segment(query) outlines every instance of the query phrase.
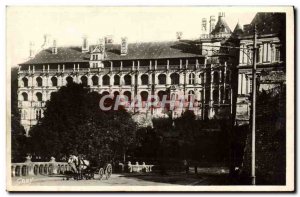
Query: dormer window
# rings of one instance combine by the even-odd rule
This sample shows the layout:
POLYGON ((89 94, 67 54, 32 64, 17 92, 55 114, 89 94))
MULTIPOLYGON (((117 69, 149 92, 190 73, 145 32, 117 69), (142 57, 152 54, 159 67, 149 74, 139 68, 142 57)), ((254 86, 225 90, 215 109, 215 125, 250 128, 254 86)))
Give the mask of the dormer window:
POLYGON ((92 55, 92 60, 98 60, 98 55, 92 55))
POLYGON ((96 68, 98 67, 98 63, 93 63, 93 66, 91 67, 96 68))

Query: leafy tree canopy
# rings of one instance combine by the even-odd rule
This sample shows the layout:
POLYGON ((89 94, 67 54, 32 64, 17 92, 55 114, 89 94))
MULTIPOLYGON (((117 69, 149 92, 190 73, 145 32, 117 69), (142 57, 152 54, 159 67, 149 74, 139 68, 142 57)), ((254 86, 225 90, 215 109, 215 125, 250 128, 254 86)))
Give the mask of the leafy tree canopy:
POLYGON ((46 109, 43 117, 35 127, 30 132, 32 144, 32 153, 49 159, 52 156, 58 159, 64 158, 70 154, 84 154, 88 159, 98 161, 110 161, 119 158, 134 144, 136 125, 127 112, 121 109, 116 111, 102 111, 99 106, 101 95, 96 92, 90 92, 80 84, 71 83, 61 89, 57 92, 52 93, 51 98, 46 104, 46 109))
POLYGON ((16 67, 11 69, 11 75, 11 151, 12 161, 14 162, 18 162, 23 161, 25 156, 26 156, 26 142, 25 131, 23 127, 20 123, 20 115, 18 107, 18 97, 17 93, 18 87, 18 68, 16 67))

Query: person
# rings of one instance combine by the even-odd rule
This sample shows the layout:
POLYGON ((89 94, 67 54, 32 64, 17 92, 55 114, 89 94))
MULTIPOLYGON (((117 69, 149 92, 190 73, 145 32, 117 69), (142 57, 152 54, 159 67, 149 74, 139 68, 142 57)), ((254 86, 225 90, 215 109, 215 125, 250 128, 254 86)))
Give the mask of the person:
POLYGON ((68 162, 69 166, 70 164, 71 169, 74 173, 78 173, 77 167, 78 165, 78 157, 74 156, 76 155, 70 154, 68 162))
POLYGON ((183 164, 186 172, 187 175, 189 171, 189 168, 187 160, 183 160, 183 164))

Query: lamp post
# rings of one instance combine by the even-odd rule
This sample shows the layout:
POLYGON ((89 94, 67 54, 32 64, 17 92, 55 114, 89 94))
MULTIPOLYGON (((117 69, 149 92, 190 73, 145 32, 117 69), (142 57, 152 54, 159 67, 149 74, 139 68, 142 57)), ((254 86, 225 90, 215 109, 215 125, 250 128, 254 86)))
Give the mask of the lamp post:
POLYGON ((254 30, 253 47, 253 61, 252 74, 252 120, 251 124, 252 132, 252 155, 251 160, 252 158, 251 165, 251 181, 252 185, 255 185, 256 183, 255 170, 255 147, 256 121, 255 123, 256 117, 256 55, 257 45, 256 47, 257 37, 256 26, 254 26, 254 30))

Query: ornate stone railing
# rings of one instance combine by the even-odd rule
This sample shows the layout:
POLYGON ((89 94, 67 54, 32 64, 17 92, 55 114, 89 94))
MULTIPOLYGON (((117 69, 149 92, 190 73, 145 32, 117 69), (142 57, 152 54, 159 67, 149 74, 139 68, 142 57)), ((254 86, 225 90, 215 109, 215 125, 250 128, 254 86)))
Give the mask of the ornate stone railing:
POLYGON ((12 177, 19 176, 31 176, 44 175, 63 174, 67 171, 71 170, 70 167, 67 162, 56 162, 55 159, 51 159, 51 161, 47 162, 31 162, 29 158, 26 162, 22 163, 12 163, 11 166, 11 175, 12 177))
POLYGON ((127 165, 128 167, 128 171, 131 172, 150 172, 152 171, 152 167, 155 165, 146 165, 144 161, 142 164, 139 164, 137 161, 136 164, 131 164, 130 160, 127 165))

